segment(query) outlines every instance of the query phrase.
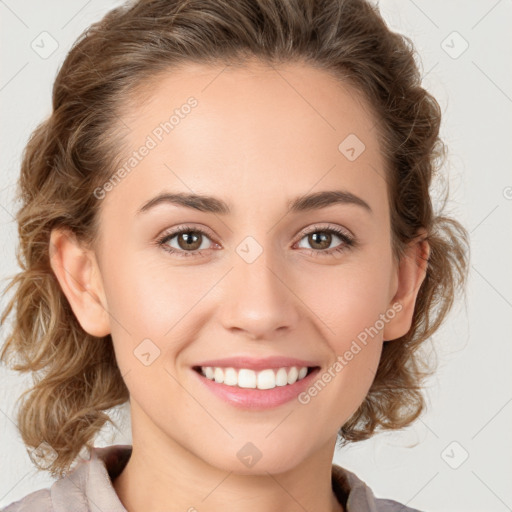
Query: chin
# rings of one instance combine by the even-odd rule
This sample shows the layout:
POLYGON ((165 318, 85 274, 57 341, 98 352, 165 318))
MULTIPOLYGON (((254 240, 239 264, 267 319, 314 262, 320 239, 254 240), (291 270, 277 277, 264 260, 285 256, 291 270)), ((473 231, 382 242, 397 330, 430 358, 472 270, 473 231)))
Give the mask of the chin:
POLYGON ((209 458, 202 455, 205 462, 222 470, 241 475, 258 475, 277 474, 286 472, 299 465, 304 458, 292 445, 286 452, 282 446, 278 449, 274 449, 270 446, 265 449, 258 449, 253 443, 248 442, 237 448, 234 457, 227 456, 226 449, 217 455, 213 454, 209 458))

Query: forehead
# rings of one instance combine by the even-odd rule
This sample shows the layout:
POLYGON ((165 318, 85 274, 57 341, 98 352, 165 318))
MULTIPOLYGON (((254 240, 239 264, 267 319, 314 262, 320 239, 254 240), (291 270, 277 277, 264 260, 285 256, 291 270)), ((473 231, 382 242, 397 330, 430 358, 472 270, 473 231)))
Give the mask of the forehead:
POLYGON ((146 84, 142 94, 126 107, 122 117, 130 129, 123 159, 127 162, 132 153, 145 145, 151 147, 137 163, 122 185, 139 204, 164 187, 173 190, 210 194, 225 198, 233 205, 237 196, 242 201, 259 199, 261 207, 265 198, 290 197, 313 190, 342 186, 372 202, 379 202, 385 192, 384 165, 377 137, 376 121, 361 93, 323 70, 299 63, 275 66, 253 63, 240 66, 190 64, 161 75, 146 84))

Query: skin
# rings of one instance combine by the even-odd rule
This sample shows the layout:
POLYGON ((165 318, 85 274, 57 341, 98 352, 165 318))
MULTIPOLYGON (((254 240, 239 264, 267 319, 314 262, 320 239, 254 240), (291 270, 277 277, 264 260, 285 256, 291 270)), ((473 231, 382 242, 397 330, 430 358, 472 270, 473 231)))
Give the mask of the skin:
MULTIPOLYGON (((392 259, 388 199, 384 179, 384 164, 372 114, 357 92, 320 70, 296 63, 276 68, 249 62, 243 69, 192 65, 158 79, 149 102, 126 111, 122 118, 131 129, 127 136, 128 154, 142 145, 152 130, 192 95, 199 105, 101 201, 100 235, 94 248, 83 247, 69 232, 55 228, 51 237, 53 269, 83 329, 96 336, 112 335, 117 362, 130 393, 133 453, 125 469, 112 484, 128 511, 207 509, 212 512, 224 510, 266 512, 343 510, 331 489, 331 468, 337 432, 364 400, 374 378, 384 342, 404 335, 410 328, 416 296, 426 271, 418 256, 428 254, 427 242, 413 242, 399 265, 392 259), (190 367, 203 360, 240 355, 259 357, 281 355, 317 361, 324 371, 349 348, 355 338, 398 302, 402 308, 308 405, 293 401, 266 411, 241 410, 219 399, 203 386, 190 367), (230 203, 231 215, 213 214, 164 203, 140 215, 136 210, 163 190, 213 195, 230 203), (286 201, 311 192, 342 189, 352 192, 372 206, 373 214, 356 205, 338 204, 312 211, 290 213, 286 201), (199 255, 180 257, 153 243, 160 236, 184 223, 208 230, 212 236, 203 236, 199 255), (304 232, 319 224, 323 230, 336 226, 355 236, 358 245, 327 256, 304 232), (337 149, 340 142, 352 132, 366 145, 366 150, 352 163, 337 149), (132 353, 146 337, 159 347, 160 355, 147 367, 132 353), (261 246, 263 253, 249 265, 235 250, 248 235, 261 246), (263 454, 260 460, 249 469, 238 459, 237 452, 249 441, 263 454)), ((325 251, 345 244, 333 233, 325 251)), ((166 244, 185 252, 177 236, 166 244)))

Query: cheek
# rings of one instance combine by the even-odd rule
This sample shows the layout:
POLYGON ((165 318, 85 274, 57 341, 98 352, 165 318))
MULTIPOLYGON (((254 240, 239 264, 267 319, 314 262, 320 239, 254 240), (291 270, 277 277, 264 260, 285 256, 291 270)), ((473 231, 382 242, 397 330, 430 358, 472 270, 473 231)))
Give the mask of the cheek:
POLYGON ((364 339, 364 333, 371 332, 372 337, 380 336, 383 325, 379 320, 381 314, 385 313, 390 301, 388 292, 390 275, 384 266, 380 268, 371 265, 343 266, 336 272, 330 272, 328 278, 322 278, 318 276, 317 282, 323 285, 319 287, 310 287, 308 294, 308 303, 321 320, 324 327, 325 337, 330 343, 332 349, 337 353, 343 352, 353 339, 364 339))
POLYGON ((315 305, 311 308, 322 320, 316 324, 322 327, 323 336, 331 353, 330 364, 319 376, 307 393, 303 399, 314 403, 316 417, 321 417, 324 422, 332 421, 334 426, 343 424, 357 409, 364 400, 374 379, 382 352, 383 340, 382 330, 385 324, 382 319, 387 314, 389 275, 384 267, 366 266, 362 265, 357 268, 341 267, 338 273, 332 274, 333 278, 319 282, 329 283, 321 289, 313 289, 308 296, 315 305), (323 416, 322 408, 330 411, 323 416))
POLYGON ((131 375, 127 383, 134 396, 154 395, 154 389, 168 389, 174 382, 169 373, 173 375, 182 350, 198 336, 201 329, 206 300, 202 300, 218 279, 206 266, 175 266, 173 269, 165 258, 154 254, 148 257, 134 251, 133 257, 127 256, 117 260, 118 265, 112 265, 106 274, 105 285, 111 319, 111 332, 118 365, 123 375, 131 375), (137 382, 133 389, 129 386, 137 382))
POLYGON ((206 275, 203 279, 202 271, 197 267, 190 269, 179 267, 170 270, 168 265, 162 264, 162 260, 155 261, 148 257, 146 262, 141 259, 131 261, 127 259, 111 269, 106 280, 106 284, 109 307, 110 311, 117 321, 136 336, 151 337, 162 339, 173 329, 175 325, 191 311, 210 286, 211 276, 206 275))

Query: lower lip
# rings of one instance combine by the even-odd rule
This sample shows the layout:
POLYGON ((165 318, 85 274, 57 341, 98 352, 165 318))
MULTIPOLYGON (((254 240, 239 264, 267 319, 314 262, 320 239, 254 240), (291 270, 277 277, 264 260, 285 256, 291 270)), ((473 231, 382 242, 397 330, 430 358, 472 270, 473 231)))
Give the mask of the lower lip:
POLYGON ((296 399, 298 395, 306 389, 319 371, 319 368, 315 368, 304 378, 291 385, 282 386, 278 386, 272 389, 264 390, 225 385, 209 379, 200 373, 192 369, 193 372, 208 389, 220 398, 232 405, 239 408, 257 410, 268 409, 276 407, 296 399))

